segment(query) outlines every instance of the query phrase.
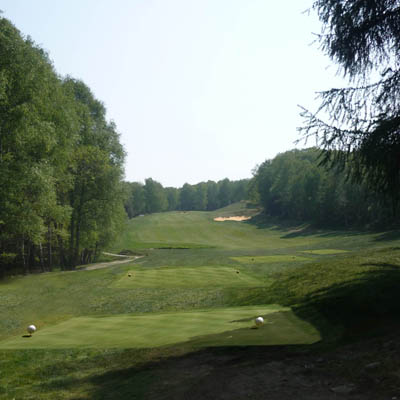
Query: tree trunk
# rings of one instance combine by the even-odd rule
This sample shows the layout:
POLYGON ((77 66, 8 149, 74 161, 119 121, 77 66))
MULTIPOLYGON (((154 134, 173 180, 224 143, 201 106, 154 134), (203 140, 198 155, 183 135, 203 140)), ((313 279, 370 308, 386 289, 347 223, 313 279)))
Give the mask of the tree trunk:
POLYGON ((63 240, 61 236, 57 234, 57 238, 59 246, 59 260, 61 268, 61 270, 66 270, 66 267, 67 265, 65 252, 63 240))
POLYGON ((22 239, 21 247, 21 251, 23 266, 24 274, 26 274, 28 273, 26 264, 25 251, 25 245, 24 236, 22 239))
POLYGON ((49 271, 51 271, 53 267, 52 252, 52 237, 51 222, 49 222, 48 227, 48 238, 47 257, 47 266, 49 271))
POLYGON ((41 241, 39 244, 39 254, 40 262, 41 272, 45 272, 44 262, 43 255, 43 249, 41 241))
POLYGON ((28 246, 28 253, 27 257, 28 261, 28 266, 29 272, 33 272, 32 271, 36 266, 35 258, 35 254, 36 248, 34 244, 30 243, 28 246))
POLYGON ((82 209, 84 202, 84 196, 85 192, 84 187, 81 187, 79 202, 79 204, 77 208, 77 217, 76 224, 75 237, 74 256, 74 260, 73 266, 74 268, 77 264, 79 259, 80 239, 81 227, 83 210, 82 209))

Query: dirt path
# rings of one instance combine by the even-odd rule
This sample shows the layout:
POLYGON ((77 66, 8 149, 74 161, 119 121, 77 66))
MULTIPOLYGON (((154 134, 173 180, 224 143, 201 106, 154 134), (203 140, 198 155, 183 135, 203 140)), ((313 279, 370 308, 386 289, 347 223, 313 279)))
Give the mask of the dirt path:
POLYGON ((132 262, 137 259, 144 257, 145 256, 129 256, 103 252, 104 255, 119 257, 123 258, 122 260, 118 260, 109 262, 104 262, 100 263, 92 264, 86 267, 80 268, 79 271, 86 270, 94 270, 106 268, 125 263, 132 262))

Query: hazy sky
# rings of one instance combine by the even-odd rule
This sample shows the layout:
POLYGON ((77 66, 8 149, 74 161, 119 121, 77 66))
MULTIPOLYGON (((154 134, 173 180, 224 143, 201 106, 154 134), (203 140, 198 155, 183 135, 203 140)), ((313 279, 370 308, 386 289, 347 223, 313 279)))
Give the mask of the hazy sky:
POLYGON ((202 181, 228 178, 233 180, 250 177, 253 167, 278 153, 294 148, 294 141, 299 137, 295 127, 301 126, 298 104, 314 108, 315 92, 343 84, 336 74, 336 69, 313 42, 321 27, 316 16, 302 13, 312 5, 312 0, 271 1, 262 0, 0 0, 0 10, 25 35, 30 35, 35 42, 48 51, 58 73, 83 80, 106 106, 108 119, 115 121, 127 153, 126 180, 140 182, 149 176, 166 186, 180 187, 186 182, 193 184, 202 181))

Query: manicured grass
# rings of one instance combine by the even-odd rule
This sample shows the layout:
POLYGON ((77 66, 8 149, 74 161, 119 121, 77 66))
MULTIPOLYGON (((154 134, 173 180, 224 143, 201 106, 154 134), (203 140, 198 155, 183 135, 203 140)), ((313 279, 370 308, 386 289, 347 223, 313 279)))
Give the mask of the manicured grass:
POLYGON ((121 278, 110 286, 114 288, 191 288, 202 287, 206 288, 215 287, 256 287, 265 285, 265 279, 259 279, 250 275, 244 271, 229 267, 217 266, 195 267, 165 267, 154 269, 140 269, 130 270, 122 275, 121 278))
POLYGON ((180 249, 184 251, 213 249, 238 251, 247 250, 247 256, 263 250, 264 254, 253 254, 258 256, 280 253, 330 249, 337 249, 355 251, 365 248, 372 244, 376 247, 375 239, 380 235, 375 233, 323 230, 310 229, 307 225, 285 226, 270 222, 257 216, 248 221, 240 222, 228 221, 221 223, 213 221, 214 217, 220 216, 243 215, 254 215, 258 210, 246 208, 246 203, 238 203, 213 212, 170 212, 147 215, 131 219, 127 224, 126 229, 112 247, 112 252, 118 252, 124 250, 159 249, 180 249))
POLYGON ((321 244, 332 241, 334 238, 315 235, 293 237, 289 240, 281 240, 286 233, 274 225, 262 230, 251 220, 244 222, 228 221, 224 223, 214 222, 213 218, 219 213, 213 212, 170 212, 148 215, 130 220, 126 230, 114 245, 112 249, 116 252, 124 249, 175 248, 207 248, 234 249, 256 249, 273 250, 300 245, 312 246, 317 249, 321 244))
POLYGON ((310 326, 293 315, 289 309, 277 306, 270 306, 242 307, 174 313, 156 313, 140 315, 123 315, 108 317, 82 317, 74 318, 56 325, 42 328, 31 337, 24 337, 18 336, 0 343, 0 349, 30 349, 87 348, 142 348, 164 346, 192 340, 194 346, 264 345, 312 343, 320 339, 318 332, 310 326), (258 329, 254 329, 254 319, 259 316, 263 316, 266 322, 264 326, 258 329), (278 318, 273 313, 280 313, 278 318))
POLYGON ((349 250, 332 249, 320 249, 316 250, 306 250, 302 252, 305 253, 310 254, 325 255, 341 254, 349 252, 347 251, 349 250))
POLYGON ((309 259, 304 257, 293 255, 273 255, 269 256, 250 256, 232 257, 230 258, 241 263, 251 264, 252 263, 276 263, 291 262, 308 261, 309 259))

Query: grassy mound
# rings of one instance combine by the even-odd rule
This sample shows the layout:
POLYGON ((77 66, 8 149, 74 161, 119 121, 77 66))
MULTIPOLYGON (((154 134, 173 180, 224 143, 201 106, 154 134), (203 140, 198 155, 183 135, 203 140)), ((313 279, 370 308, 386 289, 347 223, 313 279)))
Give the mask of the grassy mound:
POLYGON ((108 317, 83 317, 73 318, 60 324, 41 329, 31 337, 18 336, 0 343, 0 349, 43 349, 76 348, 146 348, 169 345, 189 341, 196 347, 212 346, 297 344, 312 343, 320 339, 317 331, 296 317, 285 307, 271 306, 243 307, 208 310, 201 310, 194 312, 166 313, 154 313, 147 315, 123 315, 108 317), (256 316, 263 316, 267 323, 259 329, 253 329, 256 316))

